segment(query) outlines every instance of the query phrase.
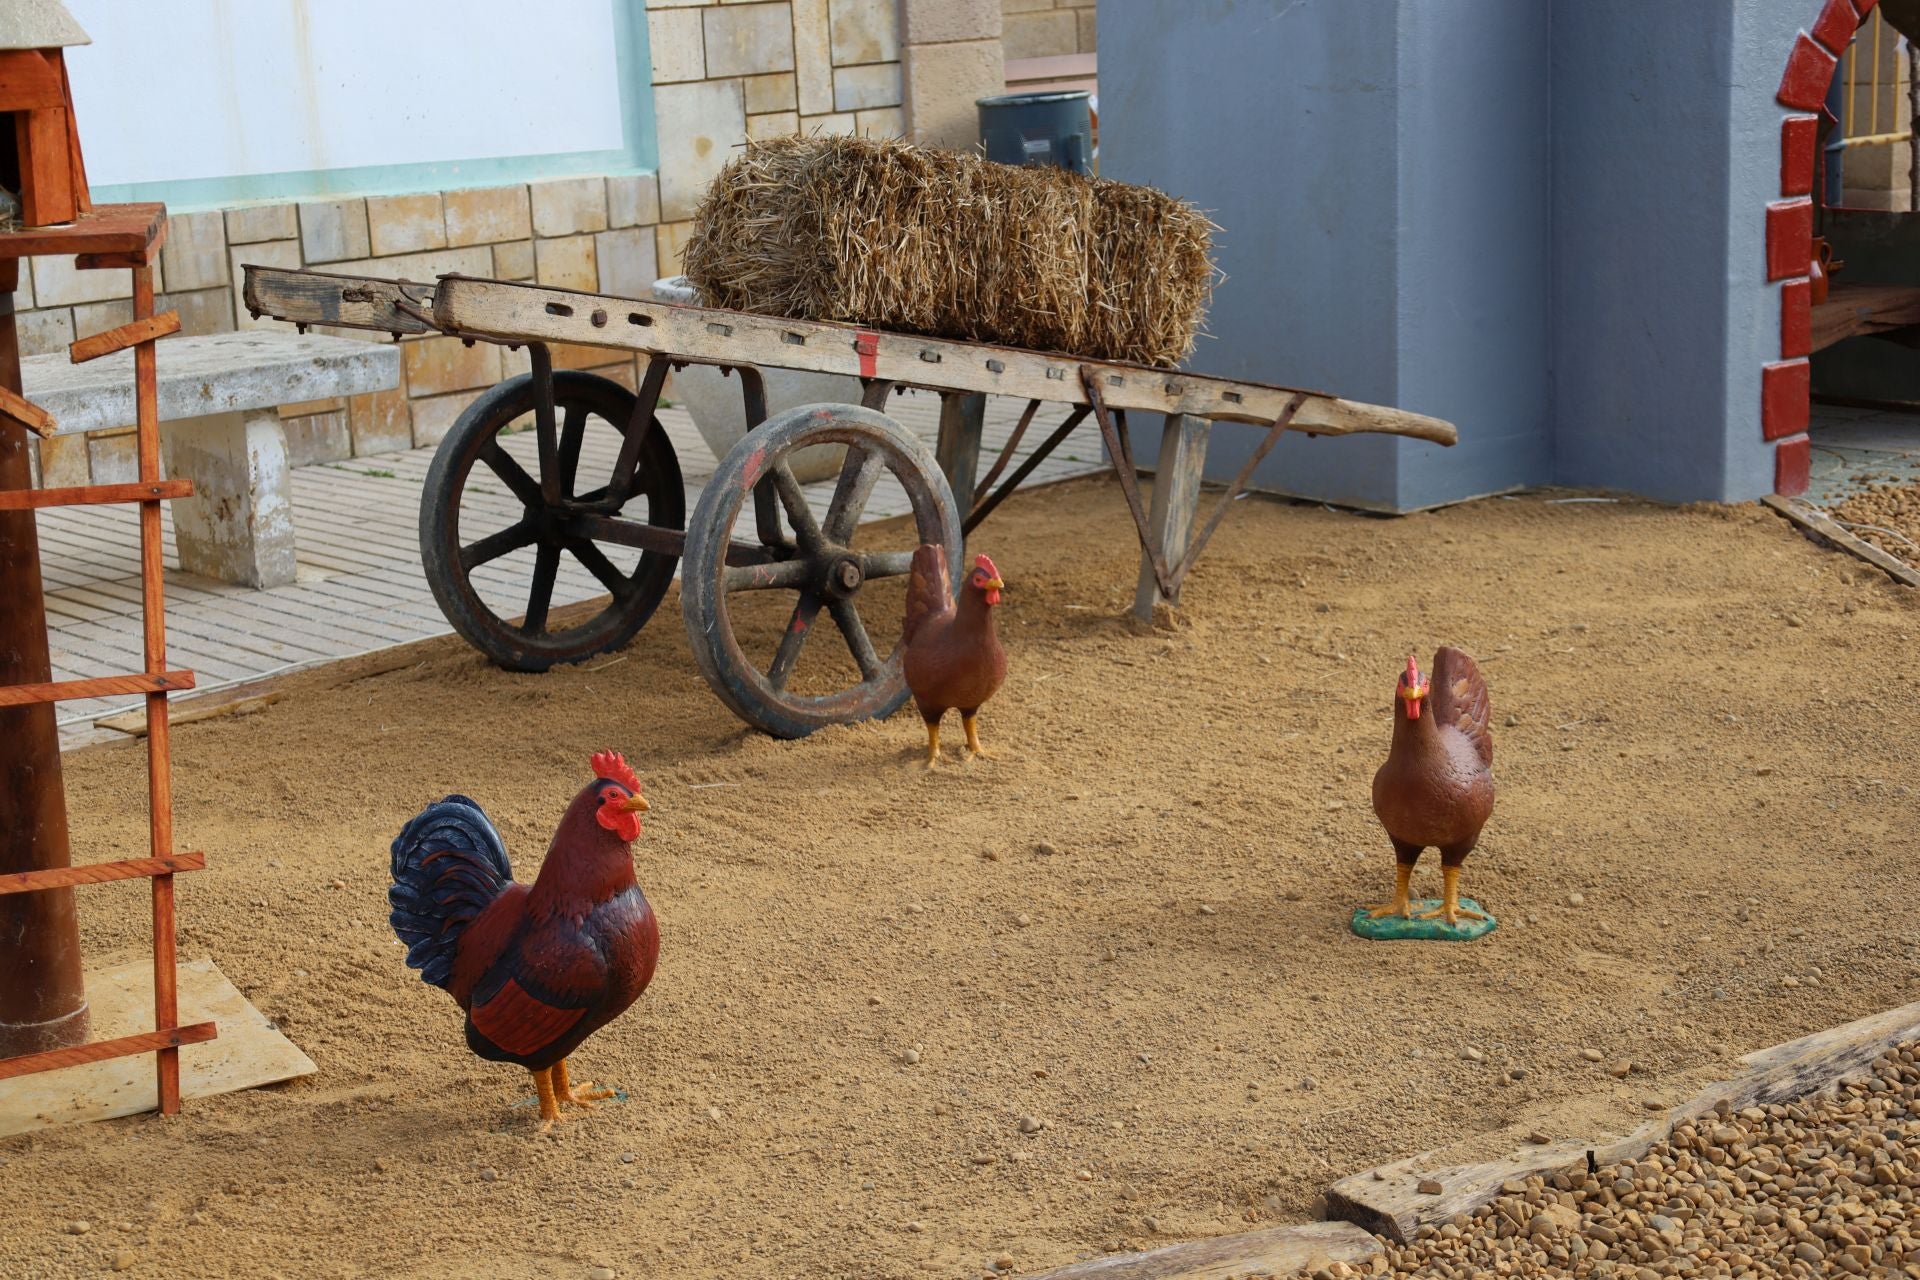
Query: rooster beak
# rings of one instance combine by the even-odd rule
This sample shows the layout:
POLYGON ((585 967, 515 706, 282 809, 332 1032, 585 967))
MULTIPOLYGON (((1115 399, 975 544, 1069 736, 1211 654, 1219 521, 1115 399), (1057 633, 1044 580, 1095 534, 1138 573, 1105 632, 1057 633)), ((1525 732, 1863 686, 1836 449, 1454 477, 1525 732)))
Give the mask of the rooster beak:
POLYGON ((616 802, 612 807, 617 811, 625 813, 646 812, 651 808, 644 795, 634 794, 625 800, 616 802))

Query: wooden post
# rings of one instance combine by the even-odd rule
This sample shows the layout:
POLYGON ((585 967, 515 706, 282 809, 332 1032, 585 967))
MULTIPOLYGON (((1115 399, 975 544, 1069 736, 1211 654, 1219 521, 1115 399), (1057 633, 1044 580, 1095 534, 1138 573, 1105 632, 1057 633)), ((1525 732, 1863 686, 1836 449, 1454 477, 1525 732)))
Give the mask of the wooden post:
MULTIPOLYGON (((73 893, 70 887, 0 897, 0 1058, 83 1044, 89 1031, 73 893)), ((0 707, 0 875, 67 867, 71 863, 55 707, 41 704, 0 707)), ((52 677, 35 518, 32 509, 0 510, 0 667, 0 686, 45 683, 52 677)), ((0 386, 19 392, 21 380, 13 295, 18 282, 19 259, 0 259, 0 386)), ((18 423, 0 418, 0 493, 31 489, 27 430, 18 423)))
POLYGON ((984 422, 986 396, 981 393, 952 393, 942 392, 936 459, 951 488, 962 521, 970 511, 975 488, 984 422))
MULTIPOLYGON (((1211 422, 1191 415, 1169 415, 1163 428, 1149 511, 1149 534, 1158 541, 1167 566, 1177 566, 1181 562, 1192 539, 1211 422)), ((1141 620, 1151 622, 1155 604, 1162 600, 1150 553, 1143 549, 1133 614, 1141 620)), ((1166 602, 1178 606, 1178 598, 1166 602)))
MULTIPOLYGON (((150 822, 150 856, 161 859, 173 853, 168 694, 162 690, 146 695, 150 822)), ((166 671, 162 522, 159 502, 151 499, 140 504, 145 672, 155 674, 166 671)), ((152 877, 153 950, 156 1032, 169 1032, 178 1026, 174 882, 171 873, 152 877)), ((134 348, 138 467, 140 481, 154 484, 161 480, 155 341, 151 334, 134 348)), ((179 1050, 169 1045, 156 1053, 157 1089, 160 1113, 175 1114, 180 1108, 179 1050)), ((133 267, 133 311, 136 324, 153 316, 154 294, 151 265, 133 267)))

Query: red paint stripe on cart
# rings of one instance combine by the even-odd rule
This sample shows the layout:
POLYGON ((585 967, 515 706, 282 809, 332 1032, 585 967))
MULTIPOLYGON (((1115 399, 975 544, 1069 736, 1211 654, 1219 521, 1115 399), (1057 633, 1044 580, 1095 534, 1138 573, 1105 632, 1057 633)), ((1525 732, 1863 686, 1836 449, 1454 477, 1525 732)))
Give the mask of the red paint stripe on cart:
POLYGON ((856 350, 859 356, 859 373, 861 377, 871 378, 877 375, 878 333, 864 331, 857 334, 855 344, 856 350))

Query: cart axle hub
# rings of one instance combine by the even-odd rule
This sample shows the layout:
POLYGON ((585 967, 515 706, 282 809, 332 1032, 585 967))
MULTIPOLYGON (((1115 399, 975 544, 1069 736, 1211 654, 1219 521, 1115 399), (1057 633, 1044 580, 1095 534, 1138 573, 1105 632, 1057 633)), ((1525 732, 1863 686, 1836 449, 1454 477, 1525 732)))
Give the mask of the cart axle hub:
POLYGON ((841 555, 829 562, 825 585, 828 595, 834 598, 848 599, 859 591, 864 581, 863 571, 857 559, 849 555, 841 555))

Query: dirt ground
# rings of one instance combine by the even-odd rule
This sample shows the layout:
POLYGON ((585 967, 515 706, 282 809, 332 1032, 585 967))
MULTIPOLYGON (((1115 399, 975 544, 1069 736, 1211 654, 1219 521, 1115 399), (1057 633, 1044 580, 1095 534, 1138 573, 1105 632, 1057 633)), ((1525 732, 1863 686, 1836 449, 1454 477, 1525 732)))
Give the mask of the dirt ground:
MULTIPOLYGON (((181 728, 174 741, 180 846, 207 850, 212 869, 181 880, 182 957, 209 956, 321 1066, 313 1079, 192 1104, 181 1118, 141 1117, 0 1141, 0 1271, 13 1278, 93 1273, 127 1262, 131 1276, 856 1276, 979 1276, 1311 1216, 1327 1182, 1369 1165, 1464 1141, 1492 1154, 1532 1131, 1615 1133, 1733 1066, 1730 1056, 1920 997, 1920 930, 1913 917, 1919 597, 1757 508, 1682 510, 1536 494, 1391 521, 1255 499, 1236 508, 1201 563, 1176 626, 1139 631, 1122 620, 1137 565, 1124 506, 1111 482, 1089 481, 1021 495, 979 538, 1010 583, 1001 618, 1013 675, 982 721, 999 758, 922 773, 913 713, 780 743, 743 731, 699 681, 672 598, 620 661, 533 677, 502 674, 450 639, 415 667, 339 686, 310 674, 263 714, 181 728), (584 1045, 575 1068, 631 1095, 537 1138, 526 1074, 471 1057, 452 1001, 407 970, 386 922, 388 842, 409 815, 450 790, 479 798, 530 879, 558 814, 605 746, 625 749, 654 801, 636 862, 665 934, 659 975, 639 1006, 584 1045), (1399 669, 1443 641, 1476 653, 1492 686, 1499 802, 1464 883, 1503 923, 1476 944, 1369 944, 1347 932, 1349 911, 1389 892, 1393 859, 1368 805, 1399 669)), ((79 858, 131 856, 143 848, 143 748, 130 742, 77 752, 65 764, 79 858)), ((86 890, 85 943, 94 956, 140 947, 149 923, 139 885, 86 890)), ((1423 864, 1415 892, 1437 893, 1437 869, 1423 864)))

